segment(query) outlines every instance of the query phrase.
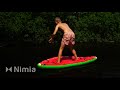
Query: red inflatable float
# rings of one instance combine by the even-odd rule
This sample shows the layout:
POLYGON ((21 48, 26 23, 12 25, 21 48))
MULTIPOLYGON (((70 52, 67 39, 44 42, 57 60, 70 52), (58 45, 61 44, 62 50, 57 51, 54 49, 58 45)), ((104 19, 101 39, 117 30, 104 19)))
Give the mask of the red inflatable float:
POLYGON ((92 62, 96 60, 98 58, 95 56, 90 56, 82 57, 78 57, 77 61, 76 59, 75 61, 74 56, 69 57, 71 56, 62 56, 61 58, 61 62, 59 63, 57 63, 58 57, 49 58, 49 59, 41 61, 43 62, 38 63, 37 67, 38 65, 38 69, 39 68, 51 69, 52 67, 53 69, 64 68, 74 66, 86 64, 92 62))

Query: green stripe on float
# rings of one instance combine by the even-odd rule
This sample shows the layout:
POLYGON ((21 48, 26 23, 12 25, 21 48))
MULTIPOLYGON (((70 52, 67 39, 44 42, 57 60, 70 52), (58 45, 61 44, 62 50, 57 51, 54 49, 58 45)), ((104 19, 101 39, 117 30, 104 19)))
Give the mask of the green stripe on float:
POLYGON ((39 63, 37 64, 38 68, 49 69, 57 69, 70 67, 75 66, 87 64, 93 62, 98 58, 96 57, 90 60, 88 60, 84 62, 80 62, 71 64, 61 65, 42 65, 39 63))

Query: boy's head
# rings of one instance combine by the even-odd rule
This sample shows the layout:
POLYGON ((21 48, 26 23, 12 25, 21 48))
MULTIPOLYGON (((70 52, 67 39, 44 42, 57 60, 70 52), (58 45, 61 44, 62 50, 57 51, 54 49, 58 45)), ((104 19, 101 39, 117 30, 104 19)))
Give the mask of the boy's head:
POLYGON ((61 21, 60 17, 56 17, 55 20, 56 25, 57 24, 61 22, 61 21))

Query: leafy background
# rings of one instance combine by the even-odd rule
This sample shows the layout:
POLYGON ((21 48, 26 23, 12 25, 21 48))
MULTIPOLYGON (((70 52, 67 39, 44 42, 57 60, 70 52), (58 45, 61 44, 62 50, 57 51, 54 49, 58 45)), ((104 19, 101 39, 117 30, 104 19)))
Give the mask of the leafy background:
MULTIPOLYGON (((120 13, 118 12, 0 12, 0 41, 30 41, 34 42, 39 45, 40 44, 44 44, 48 43, 49 36, 53 33, 55 27, 54 18, 58 16, 61 17, 62 21, 68 23, 71 28, 72 28, 76 35, 76 42, 116 42, 120 42, 120 13)), ((60 42, 63 33, 60 31, 59 30, 55 39, 55 42, 60 42)))

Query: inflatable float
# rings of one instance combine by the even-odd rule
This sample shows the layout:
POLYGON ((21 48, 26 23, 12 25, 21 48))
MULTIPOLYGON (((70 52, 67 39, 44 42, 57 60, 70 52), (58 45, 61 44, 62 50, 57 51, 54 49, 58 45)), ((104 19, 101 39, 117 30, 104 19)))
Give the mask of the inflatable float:
POLYGON ((96 56, 90 56, 82 57, 78 57, 77 61, 76 59, 75 61, 74 56, 69 57, 71 56, 62 56, 61 58, 61 62, 59 63, 57 63, 58 57, 48 58, 50 59, 44 60, 41 62, 37 64, 38 69, 39 68, 46 69, 57 69, 70 67, 82 65, 90 63, 95 61, 97 58, 96 56))

